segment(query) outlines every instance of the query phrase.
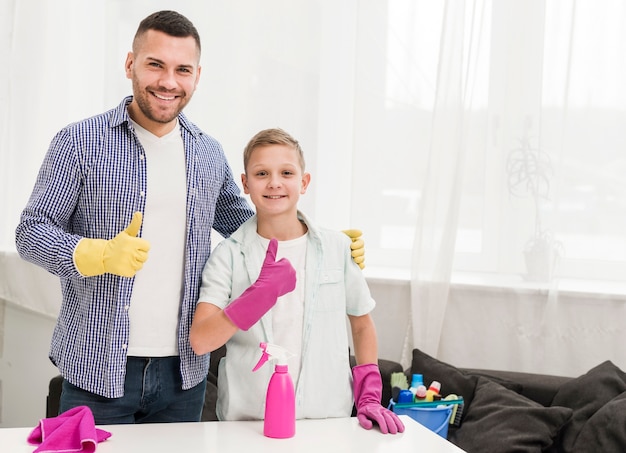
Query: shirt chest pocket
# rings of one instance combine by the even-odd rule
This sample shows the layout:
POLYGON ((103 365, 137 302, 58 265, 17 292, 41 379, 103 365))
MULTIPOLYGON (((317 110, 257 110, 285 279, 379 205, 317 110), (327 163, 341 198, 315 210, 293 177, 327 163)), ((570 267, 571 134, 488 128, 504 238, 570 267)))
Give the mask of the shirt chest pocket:
POLYGON ((345 312, 346 288, 345 289, 344 273, 342 269, 337 268, 335 269, 324 269, 320 274, 317 295, 315 303, 315 311, 340 311, 345 312))

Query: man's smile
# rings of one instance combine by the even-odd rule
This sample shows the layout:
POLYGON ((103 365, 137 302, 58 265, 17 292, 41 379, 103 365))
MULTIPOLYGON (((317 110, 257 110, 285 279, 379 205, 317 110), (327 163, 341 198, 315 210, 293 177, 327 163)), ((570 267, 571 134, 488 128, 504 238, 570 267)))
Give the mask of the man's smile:
POLYGON ((160 100, 169 101, 176 99, 177 96, 173 95, 168 95, 160 94, 156 92, 152 92, 152 94, 160 100))

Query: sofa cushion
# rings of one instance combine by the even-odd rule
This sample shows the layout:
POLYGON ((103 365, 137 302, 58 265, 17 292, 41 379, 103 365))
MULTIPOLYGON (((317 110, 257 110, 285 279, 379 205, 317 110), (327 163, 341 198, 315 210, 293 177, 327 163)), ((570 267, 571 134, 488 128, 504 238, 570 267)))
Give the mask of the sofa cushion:
POLYGON ((508 371, 497 371, 477 369, 467 369, 463 368, 462 371, 465 373, 475 376, 481 376, 486 378, 497 383, 510 390, 520 393, 523 391, 523 385, 516 380, 512 380, 508 371))
POLYGON ((459 369, 451 365, 434 358, 418 349, 414 349, 412 357, 411 374, 422 374, 424 378, 424 382, 427 386, 433 381, 439 381, 441 384, 441 394, 444 396, 451 394, 455 394, 464 398, 464 405, 462 413, 464 415, 472 402, 477 381, 477 377, 465 373, 459 369))
POLYGON ((461 428, 450 431, 448 439, 455 444, 469 453, 487 452, 491 453, 528 452, 539 453, 552 444, 560 429, 572 415, 572 409, 561 407, 545 407, 487 378, 479 376, 472 402, 464 416, 461 428))
POLYGON ((618 452, 623 451, 626 444, 626 431, 624 428, 626 425, 626 392, 625 392, 611 400, 599 409, 583 426, 574 444, 573 451, 582 452, 618 452))
POLYGON ((556 393, 561 386, 572 379, 571 377, 531 373, 500 370, 468 369, 463 369, 466 373, 483 376, 502 385, 507 388, 545 406, 551 406, 552 401, 556 393))
MULTIPOLYGON (((559 435, 560 451, 564 452, 585 451, 576 449, 577 438, 588 421, 602 408, 613 399, 626 391, 626 373, 609 361, 605 361, 582 375, 563 384, 557 392, 552 402, 552 406, 563 406, 573 409, 573 415, 570 421, 564 426, 559 435)), ((600 449, 593 449, 593 451, 603 451, 600 449)))

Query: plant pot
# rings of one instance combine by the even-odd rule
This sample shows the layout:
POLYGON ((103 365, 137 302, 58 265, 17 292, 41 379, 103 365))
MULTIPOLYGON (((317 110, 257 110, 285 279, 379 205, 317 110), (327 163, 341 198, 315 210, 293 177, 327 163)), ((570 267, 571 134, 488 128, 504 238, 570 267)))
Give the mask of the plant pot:
POLYGON ((525 249, 524 254, 527 272, 525 276, 526 280, 530 281, 547 282, 551 280, 558 260, 560 256, 560 243, 544 237, 530 239, 525 249))

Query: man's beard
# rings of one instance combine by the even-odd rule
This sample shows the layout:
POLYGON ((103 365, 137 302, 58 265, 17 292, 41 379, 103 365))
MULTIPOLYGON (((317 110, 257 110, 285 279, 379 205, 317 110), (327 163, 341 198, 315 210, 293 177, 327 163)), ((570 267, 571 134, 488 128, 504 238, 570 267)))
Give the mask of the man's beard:
POLYGON ((164 124, 169 123, 175 119, 182 110, 188 104, 188 98, 180 98, 176 101, 181 103, 178 106, 172 113, 168 113, 167 116, 164 116, 166 112, 159 111, 155 111, 151 102, 150 101, 150 97, 154 95, 147 89, 141 89, 133 79, 134 97, 141 111, 146 117, 152 121, 164 124))

